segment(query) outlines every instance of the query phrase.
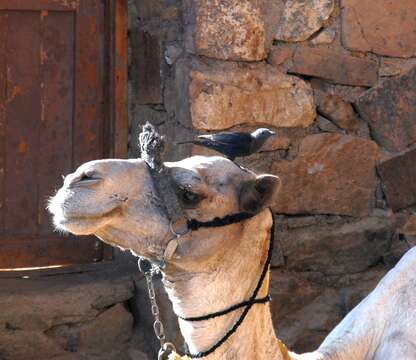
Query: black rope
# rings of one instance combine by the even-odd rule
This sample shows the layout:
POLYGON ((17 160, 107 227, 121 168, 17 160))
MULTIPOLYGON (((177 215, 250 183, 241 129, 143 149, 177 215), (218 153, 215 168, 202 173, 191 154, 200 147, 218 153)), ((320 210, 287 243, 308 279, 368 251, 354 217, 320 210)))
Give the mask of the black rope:
POLYGON ((208 320, 217 317, 225 315, 238 309, 252 304, 263 304, 271 301, 271 297, 272 296, 268 295, 262 298, 251 300, 246 300, 240 303, 234 305, 226 309, 213 313, 208 314, 206 315, 194 317, 184 317, 176 315, 179 318, 183 320, 188 321, 194 322, 208 320))
MULTIPOLYGON (((222 218, 217 217, 210 221, 203 222, 195 219, 188 220, 187 223, 188 228, 194 231, 200 228, 205 227, 219 227, 224 226, 243 221, 250 218, 255 214, 244 212, 228 215, 222 218)), ((226 309, 213 313, 201 316, 193 317, 183 317, 176 314, 177 317, 183 320, 188 321, 202 321, 225 315, 230 312, 234 311, 251 304, 263 304, 269 302, 271 299, 270 294, 262 298, 251 300, 246 300, 237 304, 233 305, 226 309)))
POLYGON ((221 218, 217 217, 210 221, 205 222, 194 219, 187 220, 187 228, 194 231, 204 227, 206 228, 215 227, 219 227, 228 225, 246 220, 254 216, 256 214, 244 212, 228 215, 221 218))
MULTIPOLYGON (((211 354, 229 339, 238 329, 245 319, 252 306, 256 303, 255 300, 266 276, 268 271, 272 256, 274 239, 274 220, 273 222, 271 231, 269 247, 267 257, 260 277, 256 287, 251 297, 247 302, 248 303, 240 317, 229 331, 215 344, 209 349, 205 351, 193 354, 188 351, 185 353, 191 358, 202 358, 207 356, 211 354)), ((227 216, 222 219, 218 219, 220 221, 228 217, 227 216)), ((236 215, 230 215, 229 215, 230 218, 236 215)), ((235 214, 238 215, 246 213, 235 214)))

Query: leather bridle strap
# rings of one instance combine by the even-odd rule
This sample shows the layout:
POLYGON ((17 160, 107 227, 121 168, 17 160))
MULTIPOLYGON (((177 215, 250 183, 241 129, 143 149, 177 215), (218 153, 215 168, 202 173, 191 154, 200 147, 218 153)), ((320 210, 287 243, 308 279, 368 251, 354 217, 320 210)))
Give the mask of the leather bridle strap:
POLYGON ((196 231, 202 228, 209 228, 226 226, 231 224, 238 223, 253 217, 258 214, 253 213, 243 212, 238 213, 227 215, 221 218, 217 217, 212 220, 206 221, 202 221, 195 219, 188 219, 185 221, 186 227, 182 232, 176 232, 173 228, 172 221, 170 224, 170 230, 174 237, 169 240, 165 249, 162 261, 158 266, 163 269, 167 261, 169 261, 174 255, 179 244, 179 238, 187 234, 191 231, 196 231))

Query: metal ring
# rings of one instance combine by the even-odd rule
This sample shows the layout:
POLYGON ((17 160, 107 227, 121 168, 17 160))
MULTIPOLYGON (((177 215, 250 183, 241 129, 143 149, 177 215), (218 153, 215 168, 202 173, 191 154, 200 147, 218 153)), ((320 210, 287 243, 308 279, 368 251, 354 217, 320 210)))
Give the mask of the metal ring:
POLYGON ((153 316, 159 316, 159 309, 157 305, 155 304, 153 305, 151 305, 151 312, 153 316))
POLYGON ((172 352, 176 352, 176 349, 173 343, 167 342, 165 344, 164 342, 163 348, 162 346, 163 350, 168 351, 170 350, 172 352))
POLYGON ((185 232, 181 233, 176 232, 173 227, 173 223, 174 222, 170 221, 169 227, 172 234, 176 236, 176 237, 180 237, 185 235, 190 232, 190 230, 187 226, 185 232))
POLYGON ((153 267, 152 263, 148 260, 142 257, 139 257, 138 262, 138 267, 140 271, 146 275, 151 274, 153 267))
POLYGON ((169 342, 165 342, 161 347, 158 354, 158 360, 165 360, 167 355, 169 355, 173 353, 176 353, 176 349, 174 345, 173 344, 169 342))
POLYGON ((164 338, 165 334, 164 333, 164 327, 161 321, 157 319, 154 323, 153 326, 155 334, 158 339, 164 338))

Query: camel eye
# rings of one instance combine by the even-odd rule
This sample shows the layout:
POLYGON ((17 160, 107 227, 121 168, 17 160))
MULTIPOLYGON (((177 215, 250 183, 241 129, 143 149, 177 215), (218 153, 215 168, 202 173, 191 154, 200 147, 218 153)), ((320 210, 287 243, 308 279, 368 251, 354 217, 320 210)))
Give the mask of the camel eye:
POLYGON ((94 178, 95 173, 94 170, 88 169, 90 170, 86 170, 83 175, 83 177, 88 178, 94 178))
POLYGON ((76 184, 80 185, 81 186, 88 186, 96 184, 103 180, 100 178, 94 170, 86 170, 86 171, 82 173, 80 177, 76 180, 76 184))
POLYGON ((181 188, 180 187, 178 196, 179 194, 180 199, 184 206, 188 207, 192 207, 197 205, 202 199, 200 195, 186 189, 181 188))
POLYGON ((199 200, 199 196, 197 194, 190 192, 185 192, 183 195, 183 199, 187 202, 195 202, 199 200))
POLYGON ((84 173, 79 180, 80 181, 90 180, 91 178, 91 177, 84 173))
POLYGON ((90 169, 84 171, 79 180, 79 181, 83 181, 94 180, 99 179, 99 178, 94 170, 90 169))

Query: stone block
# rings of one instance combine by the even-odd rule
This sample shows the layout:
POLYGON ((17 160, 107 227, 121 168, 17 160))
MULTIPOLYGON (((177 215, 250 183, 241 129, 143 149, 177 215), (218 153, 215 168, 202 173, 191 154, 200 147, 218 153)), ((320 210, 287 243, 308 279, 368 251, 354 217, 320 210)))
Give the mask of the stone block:
MULTIPOLYGON (((324 291, 324 286, 318 282, 320 281, 324 282, 324 277, 318 274, 308 273, 301 273, 280 269, 274 269, 271 271, 270 284, 270 293, 273 299, 271 306, 272 313, 274 319, 282 319, 288 314, 297 311, 310 303, 324 291), (318 281, 315 281, 314 276, 318 276, 318 281)), ((279 323, 277 323, 277 328, 279 328, 279 323)))
POLYGON ((329 81, 335 83, 347 85, 365 86, 370 87, 376 85, 378 78, 378 65, 375 61, 365 58, 360 58, 342 53, 338 51, 331 50, 323 48, 301 47, 295 52, 292 66, 288 72, 321 78, 329 81))
POLYGON ((387 267, 377 266, 368 271, 359 273, 327 276, 314 272, 296 272, 279 269, 272 269, 270 291, 274 299, 270 304, 277 336, 282 339, 291 350, 300 353, 308 352, 317 349, 324 338, 340 321, 354 307, 367 295, 371 292, 387 271, 387 267))
POLYGON ((237 161, 240 165, 249 169, 253 171, 258 174, 270 173, 272 164, 279 158, 279 152, 264 152, 262 153, 257 153, 247 157, 241 158, 237 161))
POLYGON ((265 143, 260 150, 260 152, 266 152, 287 149, 290 147, 291 141, 289 137, 284 135, 282 136, 278 134, 277 136, 274 136, 268 139, 265 143))
POLYGON ((313 34, 319 30, 330 16, 334 10, 335 6, 334 0, 305 0, 303 1, 293 0, 286 1, 285 8, 274 39, 278 40, 296 42, 306 40, 313 34))
MULTIPOLYGON (((318 78, 313 78, 309 81, 311 85, 314 90, 314 95, 318 90, 318 95, 323 92, 341 97, 344 101, 348 102, 353 103, 364 93, 369 90, 365 87, 352 86, 346 85, 334 84, 318 78)), ((320 101, 316 101, 317 103, 320 101)))
POLYGON ((73 352, 74 351, 96 350, 101 351, 110 350, 117 346, 121 345, 129 340, 132 334, 133 324, 133 317, 125 308, 122 304, 118 304, 100 313, 95 319, 87 322, 69 325, 65 324, 54 327, 48 330, 46 334, 57 341, 67 351, 73 352))
POLYGON ((129 341, 132 335, 133 327, 133 317, 131 313, 127 311, 123 304, 117 304, 101 313, 92 321, 82 326, 79 333, 80 348, 92 348, 99 349, 110 348, 114 346, 114 344, 120 345, 129 341))
POLYGON ((287 227, 291 229, 296 228, 302 228, 307 227, 318 224, 323 220, 319 218, 322 216, 297 216, 295 217, 288 217, 285 222, 286 222, 287 227))
POLYGON ((334 132, 336 133, 341 131, 341 129, 329 120, 321 116, 318 116, 317 121, 317 125, 319 129, 323 132, 328 132, 332 133, 334 132))
POLYGON ((373 0, 342 0, 342 34, 343 44, 348 48, 356 51, 371 52, 392 57, 411 57, 416 55, 416 2, 413 0, 402 0, 398 1, 384 0, 378 0, 376 4, 373 0))
POLYGON ((134 289, 132 279, 128 276, 110 278, 104 272, 100 274, 73 274, 56 276, 52 279, 46 278, 32 279, 18 282, 7 279, 2 280, 4 288, 0 294, 0 307, 8 310, 0 313, 0 324, 8 323, 11 327, 26 330, 35 330, 44 331, 58 325, 66 323, 68 324, 89 321, 93 319, 105 308, 133 297, 134 289))
POLYGON ((148 19, 160 17, 163 11, 164 3, 163 5, 163 0, 133 0, 137 10, 137 14, 140 19, 148 19))
POLYGON ((345 102, 341 97, 337 95, 325 94, 318 103, 318 111, 323 115, 334 123, 340 128, 348 131, 352 131, 357 129, 359 123, 356 115, 351 104, 352 103, 345 102))
POLYGON ((204 0, 192 1, 188 0, 185 6, 188 19, 186 28, 188 49, 200 55, 223 60, 246 61, 258 61, 266 58, 268 49, 271 45, 272 40, 280 14, 283 8, 281 0, 274 1, 266 0, 204 0))
POLYGON ((281 231, 276 231, 276 236, 279 240, 281 251, 285 259, 286 268, 298 271, 315 271, 330 275, 360 272, 366 270, 379 260, 389 249, 393 232, 393 217, 371 217, 349 223, 314 225, 308 227, 292 229, 281 231))
POLYGON ((410 206, 416 204, 416 150, 412 150, 394 157, 381 163, 378 168, 383 183, 383 187, 389 206, 394 210, 402 209, 410 206))
MULTIPOLYGON (((55 357, 50 360, 149 360, 149 358, 143 353, 139 351, 135 352, 125 351, 118 349, 117 350, 101 352, 83 352, 67 353, 64 355, 55 357)), ((46 360, 45 358, 41 360, 46 360)))
POLYGON ((340 294, 336 290, 330 289, 326 289, 313 301, 296 312, 289 313, 280 321, 276 320, 277 328, 277 336, 282 339, 290 349, 299 353, 309 352, 315 350, 320 344, 326 336, 342 319, 342 303, 340 294))
POLYGON ((336 28, 336 23, 334 23, 334 24, 318 33, 316 37, 314 37, 311 41, 311 43, 315 45, 330 44, 335 40, 336 34, 337 33, 336 28))
POLYGON ((193 70, 191 74, 191 80, 189 92, 193 128, 204 130, 222 130, 241 124, 256 126, 264 125, 275 127, 308 127, 314 120, 316 115, 311 86, 299 78, 281 73, 270 65, 258 64, 243 65, 239 64, 219 64, 214 67, 200 67, 193 70))
POLYGON ((159 37, 151 33, 140 28, 131 29, 131 34, 130 38, 132 50, 131 57, 131 76, 135 89, 135 104, 159 104, 163 102, 162 93, 161 66, 161 52, 160 48, 159 37))
POLYGON ((308 135, 300 145, 298 156, 292 161, 279 161, 274 163, 271 171, 282 179, 282 187, 276 200, 272 207, 275 212, 287 214, 333 214, 354 216, 358 217, 368 215, 373 207, 376 182, 375 164, 380 155, 378 146, 372 141, 356 137, 332 133, 308 135))
POLYGON ((178 45, 174 44, 175 45, 167 45, 165 50, 164 55, 165 60, 168 65, 173 65, 182 54, 183 53, 183 49, 178 45))
POLYGON ((339 322, 342 317, 341 312, 341 296, 336 290, 326 287, 325 282, 325 277, 317 273, 305 272, 297 273, 284 270, 272 270, 270 292, 273 298, 270 306, 277 335, 292 350, 299 352, 310 351, 317 348, 327 333, 339 322))
POLYGON ((328 277, 328 281, 331 285, 339 290, 342 296, 343 305, 343 309, 342 315, 345 316, 364 298, 376 287, 379 282, 389 269, 387 266, 377 266, 364 272, 360 272, 351 274, 346 274, 335 279, 328 277))
POLYGON ((8 328, 10 329, 0 330, 0 358, 3 360, 17 360, 40 359, 49 359, 65 353, 65 350, 54 339, 47 336, 41 331, 37 331, 16 329, 8 328))
POLYGON ((389 58, 380 58, 380 64, 379 75, 385 77, 401 75, 409 71, 416 66, 416 58, 407 59, 389 58))
POLYGON ((369 125, 373 137, 375 141, 387 150, 393 152, 399 152, 404 150, 410 145, 416 143, 416 67, 402 76, 388 79, 384 81, 378 86, 367 91, 358 98, 355 104, 358 111, 361 116, 369 125))
POLYGON ((401 234, 406 235, 415 236, 416 234, 416 214, 412 213, 414 214, 410 214, 406 219, 403 225, 401 226, 400 231, 401 234))
POLYGON ((291 59, 294 53, 294 48, 286 46, 273 46, 269 54, 268 61, 270 64, 275 66, 280 65, 286 62, 291 59))

